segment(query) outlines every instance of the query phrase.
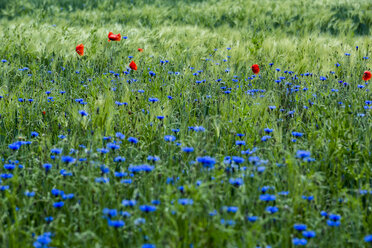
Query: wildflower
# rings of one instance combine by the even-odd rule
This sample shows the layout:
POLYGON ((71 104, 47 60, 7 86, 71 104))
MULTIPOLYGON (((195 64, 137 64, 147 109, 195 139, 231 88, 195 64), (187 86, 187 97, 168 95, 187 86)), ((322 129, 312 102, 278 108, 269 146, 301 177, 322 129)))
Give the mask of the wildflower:
POLYGON ((316 236, 316 235, 315 231, 303 231, 302 234, 305 238, 312 238, 316 236))
POLYGON ((57 202, 53 203, 53 207, 56 208, 62 208, 64 206, 64 202, 62 200, 61 202, 57 202))
POLYGON ((136 205, 136 201, 134 200, 123 200, 122 203, 123 206, 128 206, 132 207, 136 205))
POLYGON ((308 227, 304 224, 294 224, 294 226, 293 226, 295 230, 300 231, 305 231, 307 228, 308 227))
POLYGON ((108 39, 109 43, 111 41, 119 41, 121 40, 121 36, 120 32, 119 34, 114 34, 111 32, 110 31, 108 35, 108 39))
POLYGON ((255 64, 251 66, 252 71, 254 74, 258 74, 259 72, 259 65, 255 64))
POLYGON ((133 137, 129 137, 128 140, 130 143, 137 144, 138 143, 138 139, 133 137))
POLYGON ((39 133, 38 133, 34 131, 32 132, 31 133, 31 137, 35 137, 39 136, 39 133))
POLYGON ((62 162, 67 163, 73 163, 77 160, 73 158, 74 157, 66 156, 62 156, 61 158, 62 162))
POLYGON ((364 241, 368 243, 368 242, 371 243, 372 243, 372 235, 368 235, 364 237, 364 241))
POLYGON ((302 150, 298 150, 296 154, 296 157, 299 158, 304 158, 302 159, 309 157, 310 157, 311 153, 308 151, 302 150))
POLYGON ((152 205, 141 205, 139 208, 140 210, 147 213, 156 211, 156 207, 152 205))
POLYGON ((292 242, 295 246, 303 246, 307 244, 307 240, 305 239, 294 238, 293 237, 292 242))
POLYGON ((131 64, 130 62, 129 67, 133 70, 137 70, 137 66, 135 62, 133 61, 131 61, 131 64))
POLYGON ((192 205, 193 204, 193 200, 192 199, 184 198, 182 199, 180 199, 178 200, 179 204, 184 205, 192 205))
POLYGON ((142 248, 155 248, 157 247, 153 244, 144 244, 143 243, 142 248))
POLYGON ((261 141, 265 142, 266 141, 272 138, 270 137, 272 136, 270 136, 266 135, 268 136, 263 136, 261 139, 261 141))
POLYGON ((247 217, 247 218, 249 222, 255 222, 260 218, 257 216, 251 216, 247 217))
POLYGON ((270 206, 266 207, 266 210, 267 212, 272 214, 278 212, 278 208, 275 206, 270 206))
POLYGON ((143 49, 142 48, 138 48, 139 53, 140 52, 143 52, 143 49))
POLYGON ((201 163, 204 167, 209 168, 213 168, 215 163, 216 163, 216 160, 213 158, 209 156, 205 156, 203 157, 199 157, 197 158, 197 162, 201 163))
POLYGON ((52 165, 50 164, 44 164, 43 166, 46 172, 48 172, 52 167, 52 165))
POLYGON ((76 52, 81 56, 85 55, 84 54, 84 45, 82 44, 78 45, 76 47, 76 52))
POLYGON ((303 133, 297 132, 293 131, 295 132, 292 132, 292 135, 295 137, 302 137, 303 135, 303 133))
POLYGON ((370 71, 366 71, 363 73, 363 77, 362 77, 364 81, 367 81, 371 79, 372 75, 372 73, 370 71))
POLYGON ((236 145, 243 146, 247 143, 244 141, 237 140, 236 143, 236 145))
POLYGON ((83 116, 87 116, 88 115, 86 111, 82 110, 79 110, 79 114, 83 117, 83 116))
POLYGON ((261 201, 267 201, 265 202, 274 201, 276 200, 276 196, 274 195, 266 194, 262 194, 264 195, 260 195, 259 198, 261 201))
POLYGON ((116 228, 123 227, 125 224, 125 222, 121 220, 110 220, 109 218, 108 223, 108 225, 116 228))

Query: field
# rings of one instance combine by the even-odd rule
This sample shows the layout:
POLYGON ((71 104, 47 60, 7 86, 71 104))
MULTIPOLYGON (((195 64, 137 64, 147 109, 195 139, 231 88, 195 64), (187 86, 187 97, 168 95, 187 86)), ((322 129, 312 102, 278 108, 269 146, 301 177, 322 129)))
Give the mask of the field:
POLYGON ((88 0, 27 0, 12 1, 0 0, 0 146, 1 150, 0 185, 0 247, 144 247, 170 248, 177 247, 372 247, 372 96, 368 73, 371 69, 372 1, 298 0, 228 0, 140 1, 88 0))

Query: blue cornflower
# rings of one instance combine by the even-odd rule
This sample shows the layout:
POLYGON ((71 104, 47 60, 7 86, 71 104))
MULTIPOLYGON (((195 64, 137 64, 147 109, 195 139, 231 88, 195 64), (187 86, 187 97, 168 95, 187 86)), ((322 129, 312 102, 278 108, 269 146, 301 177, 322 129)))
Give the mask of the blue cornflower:
POLYGON ((315 231, 303 231, 302 234, 305 238, 312 238, 316 236, 316 235, 315 231))
POLYGON ((155 162, 160 160, 161 159, 157 156, 153 156, 149 155, 147 158, 148 161, 152 161, 155 162))
POLYGON ((122 203, 122 205, 127 207, 128 206, 132 207, 136 205, 136 201, 134 200, 123 200, 122 203))
POLYGON ((50 223, 55 219, 51 216, 47 217, 44 218, 47 223, 50 223))
POLYGON ((178 200, 179 204, 184 205, 192 205, 193 204, 193 200, 191 200, 193 199, 183 198, 178 200))
POLYGON ((267 135, 265 137, 264 135, 261 139, 261 141, 265 142, 266 141, 272 138, 270 137, 272 136, 267 135))
POLYGON ((119 132, 118 132, 115 134, 117 138, 122 139, 126 138, 125 137, 125 135, 119 132))
POLYGON ((64 206, 64 202, 62 200, 61 202, 57 202, 53 203, 53 207, 56 208, 62 208, 64 206))
POLYGON ((150 205, 141 205, 139 208, 140 210, 147 213, 156 211, 156 206, 150 205))
POLYGON ((73 163, 77 160, 73 158, 74 157, 68 156, 62 156, 61 158, 62 162, 67 163, 73 163))
POLYGON ((371 243, 372 241, 372 234, 370 235, 368 235, 364 237, 364 241, 367 242, 371 243))
POLYGON ((83 116, 87 116, 89 114, 84 110, 79 110, 79 114, 83 117, 83 116))
POLYGON ((229 181, 229 183, 233 185, 234 186, 238 186, 236 187, 243 185, 244 183, 243 179, 241 178, 237 178, 233 179, 235 178, 230 178, 229 181))
POLYGON ((48 233, 45 233, 37 237, 36 241, 33 244, 33 246, 36 248, 45 248, 49 247, 48 244, 52 241, 51 238, 52 234, 50 232, 46 232, 48 233))
POLYGON ((10 144, 8 147, 12 150, 14 151, 19 149, 20 148, 20 144, 16 143, 12 143, 14 144, 10 144))
POLYGON ((266 211, 272 214, 278 212, 278 208, 275 206, 268 206, 267 208, 266 206, 266 211))
POLYGON ((49 163, 43 165, 43 166, 46 172, 47 172, 52 168, 52 164, 47 164, 49 163))
POLYGON ((194 148, 192 147, 183 147, 182 150, 184 152, 189 153, 194 151, 194 148))
POLYGON ((257 216, 251 216, 247 217, 247 218, 249 222, 255 222, 260 218, 257 216))
POLYGON ((267 128, 266 128, 263 130, 267 133, 272 133, 273 131, 273 129, 267 128))
POLYGON ((68 194, 66 194, 62 195, 62 199, 64 200, 73 199, 75 195, 72 193, 68 194))
POLYGON ((265 202, 274 201, 276 200, 276 196, 274 195, 267 194, 263 194, 259 196, 259 199, 262 201, 267 201, 265 202))
POLYGON ((296 156, 297 158, 301 158, 303 159, 309 157, 310 157, 311 153, 308 151, 303 150, 299 150, 296 152, 296 156))
POLYGON ((125 222, 121 220, 110 220, 109 218, 108 223, 108 225, 116 228, 123 227, 125 224, 125 222))
POLYGON ((237 223, 233 220, 227 220, 221 219, 220 223, 223 225, 227 225, 232 226, 236 224, 237 223))
POLYGON ((39 133, 38 133, 34 131, 32 132, 31 133, 31 137, 35 137, 39 136, 39 133))
POLYGON ((244 141, 237 140, 235 143, 236 145, 243 146, 247 143, 244 141))
POLYGON ((156 248, 156 245, 152 244, 150 244, 146 243, 148 244, 144 244, 143 243, 142 248, 156 248))
POLYGON ((204 167, 209 168, 213 168, 215 163, 216 163, 216 160, 213 158, 209 156, 206 156, 202 157, 197 157, 197 162, 201 163, 204 167))
POLYGON ((4 164, 4 169, 11 171, 15 169, 15 165, 13 164, 4 164))
POLYGON ((126 159, 124 157, 118 156, 116 157, 115 157, 113 161, 116 162, 124 162, 126 159))
POLYGON ((0 174, 0 177, 3 179, 8 179, 13 178, 13 174, 9 173, 3 173, 5 174, 0 174))
POLYGON ((101 177, 97 178, 95 178, 95 182, 98 183, 109 183, 109 178, 101 177))
POLYGON ((23 194, 25 194, 25 196, 30 197, 34 197, 35 196, 35 192, 31 192, 27 191, 23 194))
POLYGON ((327 220, 327 225, 332 227, 336 227, 340 226, 341 222, 339 221, 327 220))
POLYGON ((236 213, 238 211, 238 207, 234 206, 228 206, 226 209, 227 212, 230 213, 236 213))
POLYGON ((131 144, 132 143, 137 144, 138 143, 138 139, 133 137, 129 137, 128 140, 131 144))
POLYGON ((305 239, 294 238, 293 237, 292 242, 295 246, 303 246, 307 244, 307 240, 305 239))
POLYGON ((55 149, 51 149, 51 153, 56 154, 61 154, 62 150, 63 149, 53 148, 55 149))
POLYGON ((307 228, 308 227, 304 224, 294 224, 294 226, 293 226, 295 230, 300 231, 305 231, 307 228))
POLYGON ((293 131, 292 134, 294 137, 302 137, 303 135, 303 133, 299 132, 297 132, 293 131))
POLYGON ((164 140, 168 142, 172 142, 176 140, 176 137, 172 135, 166 135, 165 137, 164 135, 164 140))
POLYGON ((107 143, 107 148, 111 149, 112 150, 116 150, 120 148, 120 145, 119 145, 115 143, 107 143))
POLYGON ((133 173, 144 171, 145 172, 149 172, 151 171, 156 167, 145 164, 142 164, 144 165, 137 165, 139 166, 131 165, 128 167, 128 171, 132 172, 133 173))
POLYGON ((132 183, 132 179, 124 179, 120 181, 120 183, 125 184, 131 184, 132 183))
POLYGON ((329 217, 329 219, 333 221, 337 221, 341 220, 341 216, 336 214, 330 214, 329 217))

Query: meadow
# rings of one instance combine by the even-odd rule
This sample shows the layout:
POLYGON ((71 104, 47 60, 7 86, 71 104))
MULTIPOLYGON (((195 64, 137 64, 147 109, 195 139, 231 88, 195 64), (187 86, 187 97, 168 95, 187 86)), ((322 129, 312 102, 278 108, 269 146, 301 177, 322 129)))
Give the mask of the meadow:
POLYGON ((372 247, 372 93, 368 73, 371 69, 372 2, 368 0, 296 0, 226 0, 140 1, 88 0, 27 0, 12 1, 0 0, 0 247, 93 247, 141 247, 145 248, 202 247, 372 247))

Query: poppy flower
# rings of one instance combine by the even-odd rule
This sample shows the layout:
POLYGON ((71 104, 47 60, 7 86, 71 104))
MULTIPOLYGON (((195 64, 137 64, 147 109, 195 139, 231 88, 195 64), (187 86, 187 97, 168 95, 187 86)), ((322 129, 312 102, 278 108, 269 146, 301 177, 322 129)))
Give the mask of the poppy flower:
POLYGON ((252 68, 252 72, 255 74, 258 74, 259 72, 259 65, 255 64, 253 66, 252 64, 251 70, 252 68))
POLYGON ((114 34, 111 32, 109 32, 108 37, 109 41, 108 39, 109 43, 111 40, 114 41, 119 41, 121 40, 121 36, 120 32, 119 34, 114 34))
POLYGON ((143 49, 142 48, 138 48, 139 53, 140 52, 143 52, 143 49))
POLYGON ((372 75, 372 73, 369 71, 365 71, 362 78, 363 78, 364 81, 367 81, 371 79, 372 75))
POLYGON ((44 115, 46 115, 46 112, 44 111, 41 113, 44 115))
POLYGON ((85 55, 84 54, 84 46, 85 45, 81 44, 77 46, 76 47, 76 52, 81 56, 85 55))
POLYGON ((131 64, 130 62, 129 67, 133 70, 137 70, 137 66, 134 61, 131 61, 131 64))

